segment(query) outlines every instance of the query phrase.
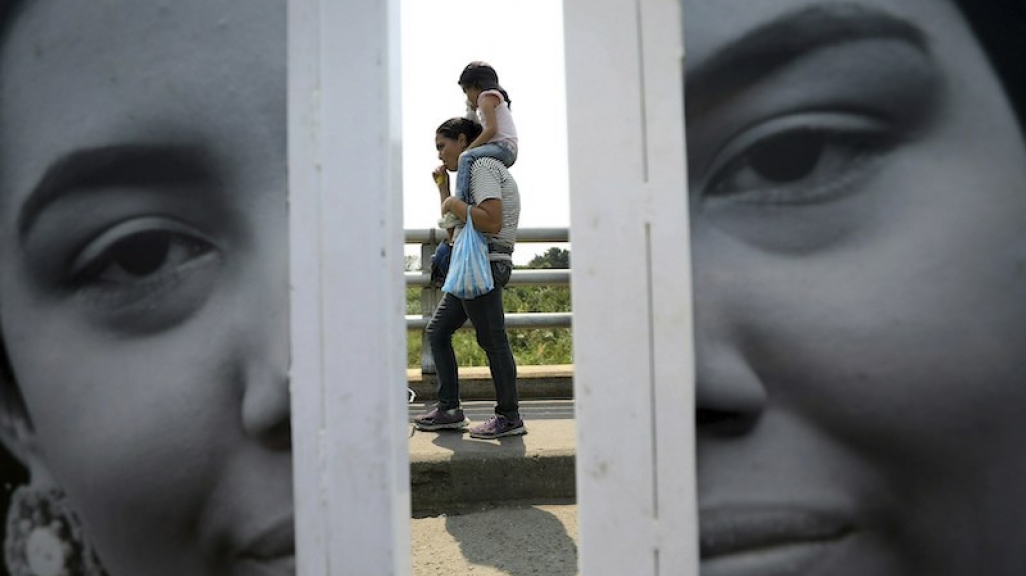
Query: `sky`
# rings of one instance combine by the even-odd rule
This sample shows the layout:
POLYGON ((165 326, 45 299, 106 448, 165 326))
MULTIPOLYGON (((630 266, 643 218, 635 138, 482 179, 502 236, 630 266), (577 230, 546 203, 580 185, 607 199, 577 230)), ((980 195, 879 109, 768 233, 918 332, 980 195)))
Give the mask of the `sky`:
MULTIPOLYGON (((440 164, 434 146, 434 130, 446 119, 465 114, 465 98, 456 81, 465 65, 473 60, 485 60, 497 70, 501 84, 509 93, 519 140, 519 156, 511 171, 518 184, 521 197, 520 228, 569 227, 569 203, 566 142, 566 110, 562 16, 562 3, 557 0, 519 0, 504 2, 473 0, 401 0, 402 108, 404 228, 427 228, 435 226, 439 215, 438 195, 431 178, 431 171, 440 164)), ((514 263, 523 264, 552 245, 518 243, 514 263)), ((418 254, 417 247, 407 247, 407 254, 418 254)))

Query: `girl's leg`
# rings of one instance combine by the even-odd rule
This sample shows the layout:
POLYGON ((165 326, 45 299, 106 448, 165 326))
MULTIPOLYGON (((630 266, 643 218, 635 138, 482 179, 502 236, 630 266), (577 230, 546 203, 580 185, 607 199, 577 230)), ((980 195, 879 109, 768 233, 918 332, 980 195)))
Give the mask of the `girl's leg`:
POLYGON ((515 162, 516 162, 518 153, 516 147, 508 147, 505 145, 499 145, 499 147, 503 149, 504 153, 502 157, 496 157, 508 168, 512 167, 515 162))
POLYGON ((511 159, 512 155, 510 150, 498 144, 486 144, 475 148, 469 149, 461 154, 459 158, 458 165, 456 185, 456 194, 458 198, 465 201, 469 201, 469 191, 471 175, 470 170, 473 163, 477 160, 484 157, 494 157, 508 166, 507 160, 511 159))

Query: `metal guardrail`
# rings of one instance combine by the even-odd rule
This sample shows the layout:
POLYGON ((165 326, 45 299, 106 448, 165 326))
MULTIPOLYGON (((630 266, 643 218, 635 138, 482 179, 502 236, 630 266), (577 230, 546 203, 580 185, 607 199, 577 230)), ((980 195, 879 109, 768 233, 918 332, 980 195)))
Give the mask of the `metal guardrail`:
MULTIPOLYGON (((520 243, 539 242, 569 242, 569 228, 561 228, 524 228, 518 229, 516 241, 520 243)), ((437 246, 443 238, 447 238, 447 232, 438 228, 431 228, 427 229, 405 229, 405 244, 431 244, 437 246)))
MULTIPOLYGON (((566 312, 564 313, 509 313, 505 315, 507 328, 519 329, 524 328, 567 327, 571 326, 572 313, 566 312)), ((430 315, 423 317, 407 315, 406 320, 408 330, 424 330, 430 319, 430 315)), ((467 322, 462 329, 468 329, 472 326, 467 322)))
MULTIPOLYGON (((539 270, 535 269, 529 270, 516 269, 512 271, 509 285, 565 285, 570 283, 570 270, 539 270)), ((421 271, 419 272, 405 272, 406 286, 430 286, 430 271, 421 271)), ((430 255, 427 260, 430 261, 430 255)))
MULTIPOLYGON (((421 315, 405 315, 408 331, 423 331, 441 299, 441 291, 430 282, 430 260, 436 248, 448 235, 443 229, 405 229, 405 244, 421 244, 420 257, 421 271, 405 272, 405 282, 408 287, 421 286, 421 315)), ((506 313, 506 326, 511 329, 557 327, 571 327, 572 312, 560 313, 506 313)), ((571 270, 536 270, 513 269, 508 285, 569 285, 571 278, 571 270)), ((532 228, 518 230, 516 243, 544 242, 569 242, 569 232, 568 228, 532 228)), ((421 368, 423 373, 435 374, 434 364, 429 347, 422 345, 421 354, 421 368)), ((462 329, 472 328, 468 321, 462 329)))

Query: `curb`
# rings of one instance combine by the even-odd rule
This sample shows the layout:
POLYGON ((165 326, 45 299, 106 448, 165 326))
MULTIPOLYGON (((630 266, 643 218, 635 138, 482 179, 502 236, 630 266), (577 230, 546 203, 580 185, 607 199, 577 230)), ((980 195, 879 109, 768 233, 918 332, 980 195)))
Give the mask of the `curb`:
POLYGON ((499 502, 573 500, 575 496, 574 420, 527 420, 528 434, 492 440, 478 440, 458 431, 420 432, 411 427, 410 444, 410 470, 412 511, 414 515, 451 513, 499 502))

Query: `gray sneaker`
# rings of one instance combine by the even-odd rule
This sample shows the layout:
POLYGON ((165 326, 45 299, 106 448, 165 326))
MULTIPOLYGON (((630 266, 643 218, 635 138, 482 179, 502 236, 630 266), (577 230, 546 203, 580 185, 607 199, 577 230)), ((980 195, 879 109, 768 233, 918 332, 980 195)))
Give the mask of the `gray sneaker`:
POLYGON ((470 429, 470 436, 474 438, 487 439, 526 434, 527 431, 521 418, 511 419, 496 415, 484 423, 476 426, 470 429))
POLYGON ((427 413, 414 418, 414 425, 416 429, 424 431, 432 431, 446 429, 461 429, 466 427, 470 421, 466 418, 462 409, 443 410, 436 407, 427 413))

